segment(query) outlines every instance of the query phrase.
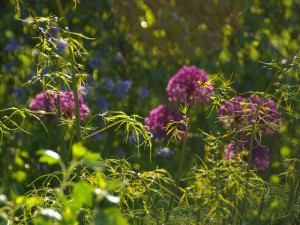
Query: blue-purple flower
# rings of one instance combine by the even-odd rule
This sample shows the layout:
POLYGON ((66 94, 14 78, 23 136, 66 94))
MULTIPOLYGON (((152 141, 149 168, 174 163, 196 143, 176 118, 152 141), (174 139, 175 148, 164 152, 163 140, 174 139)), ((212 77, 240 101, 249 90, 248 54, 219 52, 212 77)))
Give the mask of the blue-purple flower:
POLYGON ((4 47, 4 51, 12 52, 15 51, 19 50, 21 47, 21 45, 18 45, 16 41, 14 40, 16 39, 12 39, 8 41, 10 42, 4 47))
POLYGON ((141 99, 143 99, 147 97, 148 97, 151 92, 151 90, 147 90, 146 88, 142 87, 141 90, 141 99))
POLYGON ((102 67, 102 58, 97 56, 93 58, 94 59, 90 61, 89 64, 90 65, 92 69, 97 69, 101 67, 102 67))
POLYGON ((101 109, 104 110, 106 110, 110 105, 105 98, 100 98, 98 101, 99 104, 101 109))
POLYGON ((123 65, 125 65, 125 61, 123 56, 122 53, 118 52, 115 58, 115 60, 119 63, 123 65))
POLYGON ((157 150, 157 155, 159 155, 163 157, 163 159, 164 159, 169 156, 175 153, 172 151, 167 147, 160 147, 158 151, 157 150))
POLYGON ((112 91, 113 90, 115 86, 114 82, 110 79, 106 80, 105 79, 104 85, 104 89, 108 91, 112 91))
POLYGON ((127 80, 129 81, 120 81, 118 86, 116 88, 116 94, 118 97, 125 98, 126 94, 128 93, 129 89, 133 83, 132 80, 127 80))
POLYGON ((2 65, 7 73, 11 73, 11 69, 15 66, 15 62, 14 61, 10 61, 4 64, 2 64, 2 65))
POLYGON ((62 38, 60 38, 56 43, 56 48, 57 48, 59 52, 61 52, 65 50, 68 44, 68 42, 62 38))

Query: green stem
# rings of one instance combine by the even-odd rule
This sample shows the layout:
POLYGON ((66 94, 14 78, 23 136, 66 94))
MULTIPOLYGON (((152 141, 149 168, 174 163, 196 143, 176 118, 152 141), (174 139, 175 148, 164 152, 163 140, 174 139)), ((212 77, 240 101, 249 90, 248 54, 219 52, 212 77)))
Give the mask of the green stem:
MULTIPOLYGON (((64 131, 62 123, 61 125, 60 123, 62 119, 61 110, 61 105, 60 96, 60 92, 57 96, 57 120, 59 131, 60 141, 61 147, 61 151, 64 163, 67 163, 67 153, 65 140, 64 135, 64 131)), ((59 86, 61 82, 59 80, 59 86)))
POLYGON ((146 190, 149 201, 153 210, 155 216, 156 224, 158 225, 160 224, 157 211, 155 206, 151 197, 150 192, 147 186, 147 185, 142 177, 138 177, 141 179, 142 183, 144 186, 146 190))
MULTIPOLYGON (((188 137, 188 133, 190 129, 190 125, 192 118, 193 115, 195 111, 197 105, 196 103, 193 107, 191 114, 190 114, 188 122, 186 131, 185 132, 184 138, 182 146, 180 153, 180 156, 177 170, 176 179, 175 185, 173 191, 176 196, 177 193, 177 187, 180 181, 180 176, 183 159, 184 153, 185 148, 188 137)), ((167 212, 165 218, 165 224, 167 224, 171 211, 173 205, 174 197, 172 196, 170 200, 167 212)))
MULTIPOLYGON (((75 61, 73 51, 73 49, 69 43, 68 47, 71 60, 71 68, 72 86, 72 90, 74 95, 75 107, 75 118, 76 134, 76 138, 78 142, 81 141, 80 119, 79 108, 78 98, 77 83, 77 79, 75 73, 75 61)), ((56 0, 56 4, 59 10, 61 17, 63 18, 64 24, 66 27, 68 32, 67 33, 70 41, 71 39, 69 28, 65 14, 61 4, 60 0, 56 0)))
MULTIPOLYGON (((288 225, 288 221, 292 219, 291 218, 293 214, 291 213, 292 209, 292 207, 299 194, 300 189, 299 186, 300 181, 300 177, 298 176, 292 184, 290 189, 288 202, 287 207, 286 215, 287 215, 286 221, 288 225)), ((300 165, 299 161, 296 161, 296 164, 294 168, 295 171, 299 171, 300 165)), ((297 159, 300 160, 300 151, 298 151, 297 159)))
MULTIPOLYGON (((216 91, 217 90, 223 90, 218 88, 219 89, 214 89, 209 91, 206 93, 200 98, 196 104, 194 104, 188 120, 187 128, 184 135, 184 138, 182 146, 180 153, 180 157, 177 170, 176 178, 176 182, 173 191, 175 196, 177 193, 177 187, 180 181, 180 176, 183 159, 185 147, 186 147, 186 143, 188 138, 188 133, 190 129, 190 124, 193 116, 196 110, 196 108, 199 102, 201 102, 204 97, 212 92, 216 91)), ((173 204, 174 200, 174 196, 172 196, 170 200, 169 204, 165 218, 165 224, 167 224, 171 211, 173 204)))
MULTIPOLYGON (((256 225, 259 225, 260 223, 261 215, 263 210, 265 206, 265 199, 267 192, 266 194, 266 190, 264 190, 263 195, 261 199, 261 201, 258 214, 257 219, 256 225)), ((270 157, 269 166, 267 171, 266 180, 267 181, 269 181, 269 179, 271 175, 271 167, 273 160, 273 155, 275 154, 271 154, 270 157)), ((274 150, 278 144, 276 140, 278 139, 277 135, 276 134, 273 138, 273 144, 272 149, 274 150)))

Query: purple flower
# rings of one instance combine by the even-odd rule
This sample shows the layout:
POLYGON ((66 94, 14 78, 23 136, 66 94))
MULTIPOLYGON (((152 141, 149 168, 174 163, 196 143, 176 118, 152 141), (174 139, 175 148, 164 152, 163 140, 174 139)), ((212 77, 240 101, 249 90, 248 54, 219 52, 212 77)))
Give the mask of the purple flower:
POLYGON ((4 47, 4 51, 12 52, 15 51, 19 50, 21 47, 21 45, 18 45, 16 41, 13 39, 9 40, 9 43, 4 47))
POLYGON ((53 38, 56 38, 59 31, 60 30, 56 27, 52 27, 48 30, 48 34, 53 38))
MULTIPOLYGON (((268 157, 269 148, 262 146, 260 140, 256 139, 255 137, 253 141, 252 154, 252 168, 253 168, 258 171, 262 171, 266 169, 268 167, 269 161, 269 155, 268 157)), ((250 146, 250 136, 246 137, 230 143, 224 151, 225 153, 225 159, 228 160, 235 159, 238 154, 242 154, 242 159, 247 162, 248 161, 248 157, 250 146), (247 153, 245 156, 245 152, 247 153)))
POLYGON ((78 88, 78 92, 79 92, 82 97, 83 95, 83 97, 86 101, 88 99, 88 95, 92 92, 88 89, 89 88, 85 86, 81 86, 78 88))
POLYGON ((61 52, 65 50, 68 44, 69 43, 62 38, 60 38, 56 43, 56 48, 57 48, 59 52, 61 52))
POLYGON ((97 69, 101 67, 102 67, 102 61, 101 57, 95 57, 94 59, 89 62, 89 66, 90 65, 92 69, 97 69))
POLYGON ((20 101, 20 103, 25 104, 26 100, 24 96, 24 93, 22 89, 18 88, 9 88, 8 90, 8 94, 13 96, 14 98, 15 99, 20 101))
POLYGON ((168 98, 170 102, 185 103, 190 103, 195 104, 199 102, 201 103, 205 103, 209 102, 211 94, 206 94, 214 89, 212 85, 210 85, 210 80, 209 80, 205 71, 194 66, 189 67, 187 66, 183 66, 178 73, 173 76, 169 81, 167 88, 168 98))
POLYGON ((240 130, 244 127, 245 124, 250 124, 254 116, 254 112, 255 110, 253 105, 250 101, 239 96, 237 96, 231 101, 227 101, 219 108, 219 112, 218 117, 224 127, 229 127, 232 125, 240 130))
POLYGON ((15 62, 14 61, 10 61, 5 64, 2 64, 2 65, 7 73, 11 73, 11 69, 15 66, 15 62))
MULTIPOLYGON (((102 134, 100 133, 96 133, 98 134, 95 134, 89 138, 88 139, 95 141, 101 140, 102 138, 102 134)), ((94 129, 89 131, 91 132, 90 133, 92 134, 96 132, 98 130, 94 129)))
MULTIPOLYGON (((257 107, 261 99, 253 95, 252 95, 250 99, 251 100, 245 99, 239 96, 235 97, 232 101, 227 101, 220 107, 218 117, 224 127, 228 127, 232 126, 237 128, 241 131, 244 128, 252 124, 254 119, 254 115, 257 107)), ((280 120, 278 114, 277 105, 273 101, 269 100, 264 100, 259 110, 257 123, 258 127, 258 131, 263 135, 267 135, 269 136, 275 133, 276 130, 281 123, 281 118, 280 120)))
POLYGON ((157 150, 157 155, 161 155, 163 158, 164 159, 169 156, 175 153, 168 148, 166 147, 162 148, 164 147, 160 147, 158 151, 157 150))
MULTIPOLYGON (((160 105, 155 109, 152 110, 149 117, 145 118, 145 125, 148 126, 148 130, 153 134, 153 139, 161 139, 166 137, 167 133, 166 127, 168 123, 172 122, 173 121, 183 121, 184 119, 182 112, 178 109, 173 106, 164 105, 160 105)), ((184 133, 182 133, 186 130, 186 126, 182 124, 181 124, 177 126, 177 129, 183 132, 179 134, 180 138, 184 138, 184 133)))
MULTIPOLYGON (((53 113, 56 111, 57 105, 57 94, 56 94, 52 91, 48 91, 44 93, 40 93, 35 96, 35 100, 34 98, 29 105, 29 109, 32 111, 41 111, 53 113), (55 108, 53 106, 54 104, 55 108)), ((74 119, 75 117, 75 106, 74 95, 72 91, 62 91, 64 92, 60 92, 60 102, 61 110, 63 118, 70 118, 74 119)), ((80 94, 78 94, 79 112, 81 122, 82 120, 83 122, 90 112, 90 109, 84 104, 84 100, 80 94)), ((52 119, 57 116, 55 115, 57 114, 37 114, 40 118, 45 118, 52 119)))
MULTIPOLYGON (((278 131, 278 129, 282 122, 281 121, 278 114, 277 104, 270 100, 264 99, 258 113, 258 118, 257 125, 258 123, 258 128, 262 135, 270 136, 274 134, 277 129, 278 131)), ((256 108, 261 100, 262 99, 254 95, 253 94, 250 98, 255 107, 256 108)))
POLYGON ((115 58, 115 60, 119 63, 123 65, 125 65, 125 61, 123 56, 122 53, 118 52, 115 58))
POLYGON ((147 90, 146 88, 142 87, 141 90, 141 99, 143 99, 147 97, 148 97, 151 92, 151 90, 147 90))
POLYGON ((98 101, 99 105, 100 103, 100 108, 103 110, 105 110, 110 106, 108 102, 107 102, 105 98, 100 98, 98 101))
POLYGON ((105 81, 104 84, 104 89, 108 91, 112 91, 115 86, 114 82, 110 79, 109 79, 105 81))
POLYGON ((116 151, 117 155, 121 157, 125 156, 125 154, 122 148, 120 147, 116 149, 116 151))
POLYGON ((128 93, 129 89, 131 86, 133 82, 131 81, 133 80, 130 80, 126 81, 120 81, 118 86, 116 88, 116 94, 118 97, 125 98, 126 94, 128 93))

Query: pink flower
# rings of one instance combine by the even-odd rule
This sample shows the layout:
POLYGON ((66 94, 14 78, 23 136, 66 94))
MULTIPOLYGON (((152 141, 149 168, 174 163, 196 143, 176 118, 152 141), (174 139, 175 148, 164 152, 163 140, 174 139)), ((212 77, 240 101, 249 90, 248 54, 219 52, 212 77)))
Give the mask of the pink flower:
POLYGON ((210 83, 210 81, 205 71, 194 66, 183 66, 169 81, 167 88, 168 98, 170 102, 185 103, 189 103, 196 104, 199 100, 201 104, 209 102, 211 94, 210 92, 213 90, 213 86, 210 83))

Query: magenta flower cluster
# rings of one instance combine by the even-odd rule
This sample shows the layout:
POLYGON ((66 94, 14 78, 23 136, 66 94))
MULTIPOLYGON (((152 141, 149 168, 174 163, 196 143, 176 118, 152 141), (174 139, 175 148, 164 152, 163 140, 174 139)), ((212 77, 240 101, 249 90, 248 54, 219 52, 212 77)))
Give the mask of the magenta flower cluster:
MULTIPOLYGON (((32 111, 42 111, 50 113, 54 113, 55 112, 55 108, 57 108, 57 94, 52 91, 46 91, 48 92, 36 94, 35 99, 33 99, 30 104, 28 108, 32 111)), ((64 92, 60 92, 60 102, 61 110, 63 118, 70 118, 74 119, 75 117, 75 106, 74 95, 72 91, 62 91, 64 92)), ((80 94, 78 94, 78 98, 80 118, 81 121, 84 121, 90 112, 90 109, 84 104, 84 100, 80 94)), ((57 115, 53 114, 45 114, 40 113, 36 114, 41 118, 46 118, 50 119, 55 117, 57 115)))
MULTIPOLYGON (((245 126, 251 129, 251 125, 255 122, 254 119, 255 112, 261 100, 258 96, 252 95, 248 100, 239 96, 230 101, 226 101, 219 109, 218 117, 224 127, 233 127, 237 129, 242 132, 246 132, 245 126)), ((274 134, 281 124, 281 120, 279 117, 277 104, 270 100, 264 99, 260 107, 258 112, 256 124, 257 126, 256 135, 266 136, 270 136, 274 134)), ((257 171, 266 169, 268 165, 268 153, 269 149, 262 146, 260 142, 257 139, 253 140, 252 155, 253 169, 254 167, 257 171)), ((226 149, 225 148, 226 159, 229 160, 236 155, 243 151, 250 151, 250 138, 243 138, 238 141, 230 143, 226 149)), ((247 157, 244 157, 244 160, 247 161, 247 157)))
MULTIPOLYGON (((253 94, 250 99, 246 99, 239 96, 235 97, 232 101, 227 101, 219 108, 219 112, 218 117, 224 127, 228 127, 232 126, 236 128, 241 131, 247 126, 251 125, 254 121, 254 115, 257 107, 261 99, 253 94)), ((273 101, 264 99, 258 113, 257 126, 258 124, 258 131, 261 135, 272 136, 278 128, 281 123, 281 119, 280 119, 278 114, 277 105, 273 101)))
POLYGON ((199 102, 201 103, 205 103, 209 102, 211 94, 213 87, 210 83, 210 81, 205 71, 194 66, 183 66, 169 81, 167 87, 168 99, 170 102, 183 103, 188 103, 195 104, 199 102))
MULTIPOLYGON (((253 141, 252 152, 252 168, 256 170, 257 171, 261 171, 265 170, 268 166, 269 162, 269 155, 268 157, 269 148, 267 148, 261 145, 261 141, 256 138, 255 137, 253 141)), ((235 156, 240 153, 246 153, 246 155, 243 155, 242 159, 245 161, 248 161, 248 157, 250 146, 250 136, 246 137, 230 143, 224 151, 226 160, 229 160, 237 157, 235 156)))
MULTIPOLYGON (((180 110, 173 106, 164 105, 160 105, 155 109, 152 110, 149 117, 145 118, 145 123, 148 128, 148 129, 153 135, 153 139, 162 139, 166 136, 167 132, 166 128, 167 124, 173 121, 183 121, 184 119, 182 112, 180 110)), ((176 128, 180 131, 183 131, 180 135, 180 139, 184 137, 184 132, 186 130, 186 126, 182 124, 178 124, 180 125, 176 128)))
MULTIPOLYGON (((169 81, 167 87, 168 99, 170 102, 181 103, 194 104, 201 103, 205 103, 209 102, 211 94, 213 87, 210 82, 205 71, 194 66, 183 66, 178 73, 173 76, 169 81)), ((181 121, 185 119, 182 112, 173 106, 161 105, 157 108, 152 110, 149 117, 145 119, 145 123, 148 127, 150 132, 152 132, 154 136, 154 139, 161 139, 166 137, 167 132, 166 127, 170 122, 175 121, 181 121)), ((183 124, 178 124, 177 130, 183 132, 179 134, 180 138, 184 138, 184 131, 186 130, 186 126, 183 124)))

